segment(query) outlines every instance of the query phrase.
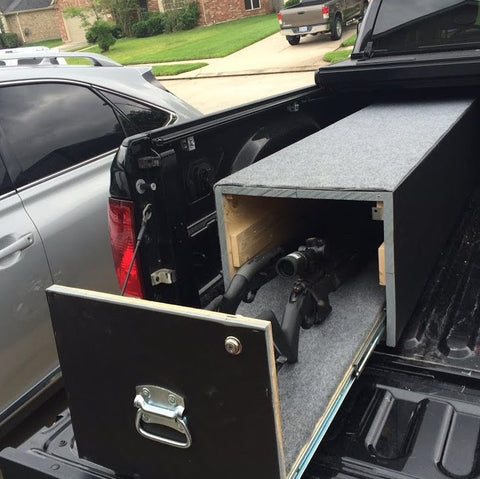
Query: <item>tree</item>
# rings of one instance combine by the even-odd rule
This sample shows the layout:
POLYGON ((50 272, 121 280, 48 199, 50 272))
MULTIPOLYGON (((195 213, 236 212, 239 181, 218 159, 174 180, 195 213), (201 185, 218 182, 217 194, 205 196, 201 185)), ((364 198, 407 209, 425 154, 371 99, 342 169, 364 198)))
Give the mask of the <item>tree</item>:
POLYGON ((133 23, 137 21, 141 16, 141 10, 138 0, 91 0, 89 7, 68 7, 63 10, 65 17, 75 17, 80 18, 84 28, 91 28, 92 24, 89 19, 93 13, 97 21, 103 17, 111 17, 116 24, 120 27, 123 33, 127 36, 132 36, 131 28, 133 23))
POLYGON ((110 14, 116 24, 118 24, 126 36, 131 36, 132 34, 131 28, 133 23, 137 21, 141 18, 141 9, 138 0, 94 0, 98 10, 105 14, 110 14))
POLYGON ((71 18, 76 17, 81 20, 81 26, 86 29, 91 27, 92 25, 90 21, 91 13, 95 15, 97 21, 100 17, 93 1, 92 1, 90 6, 86 7, 78 7, 70 6, 63 9, 62 14, 67 18, 71 18))

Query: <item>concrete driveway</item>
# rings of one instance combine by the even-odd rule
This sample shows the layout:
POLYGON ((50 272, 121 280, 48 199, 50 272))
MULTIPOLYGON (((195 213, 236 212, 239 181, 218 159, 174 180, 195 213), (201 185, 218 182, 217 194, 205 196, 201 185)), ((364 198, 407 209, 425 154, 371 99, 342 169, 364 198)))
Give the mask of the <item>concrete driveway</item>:
MULTIPOLYGON (((324 54, 340 47, 341 41, 331 41, 329 36, 316 35, 303 37, 299 45, 293 46, 289 45, 284 36, 277 33, 269 37, 224 58, 203 60, 209 65, 194 71, 172 77, 159 77, 160 81, 171 91, 205 113, 217 111, 314 84, 314 72, 320 67, 327 64, 322 60, 324 54)), ((355 32, 356 26, 351 26, 344 31, 343 40, 355 32)))

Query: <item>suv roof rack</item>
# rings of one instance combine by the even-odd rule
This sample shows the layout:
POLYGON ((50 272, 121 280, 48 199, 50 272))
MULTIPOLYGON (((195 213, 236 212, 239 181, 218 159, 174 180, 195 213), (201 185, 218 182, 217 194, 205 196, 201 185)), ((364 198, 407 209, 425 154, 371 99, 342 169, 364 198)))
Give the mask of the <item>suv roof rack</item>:
POLYGON ((7 65, 2 65, 2 60, 19 60, 18 65, 43 65, 48 64, 55 65, 59 65, 58 58, 83 58, 91 61, 93 66, 100 67, 119 67, 123 65, 110 59, 102 55, 93 53, 65 52, 59 52, 50 50, 30 52, 21 52, 13 50, 0 50, 0 66, 9 66, 7 65))

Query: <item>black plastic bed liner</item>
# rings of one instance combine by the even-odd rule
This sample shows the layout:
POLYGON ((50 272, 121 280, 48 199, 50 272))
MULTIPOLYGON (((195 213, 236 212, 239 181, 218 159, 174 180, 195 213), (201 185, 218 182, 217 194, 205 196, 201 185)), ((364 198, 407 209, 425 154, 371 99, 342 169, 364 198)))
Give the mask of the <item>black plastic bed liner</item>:
POLYGON ((350 393, 314 457, 307 471, 309 477, 322 479, 381 478, 480 479, 480 187, 470 197, 459 220, 428 281, 411 320, 396 348, 378 347, 368 366, 350 393))
POLYGON ((378 351, 385 354, 448 368, 452 372, 473 374, 480 373, 480 187, 472 195, 446 247, 440 256, 420 299, 415 312, 396 349, 385 348, 378 351))
POLYGON ((308 478, 329 479, 366 478, 419 479, 476 479, 480 477, 479 435, 480 431, 480 387, 467 386, 420 374, 404 373, 399 370, 377 367, 371 363, 352 390, 307 470, 308 478))

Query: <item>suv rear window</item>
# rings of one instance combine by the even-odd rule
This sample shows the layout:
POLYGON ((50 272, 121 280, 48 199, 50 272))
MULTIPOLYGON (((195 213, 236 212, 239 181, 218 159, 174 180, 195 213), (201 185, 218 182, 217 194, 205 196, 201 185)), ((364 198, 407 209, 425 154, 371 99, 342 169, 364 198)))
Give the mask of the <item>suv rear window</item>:
POLYGON ((102 94, 118 109, 121 114, 121 120, 127 135, 133 135, 165 126, 172 118, 171 114, 163 110, 145 105, 130 99, 108 92, 102 91, 102 94))
POLYGON ((119 146, 125 135, 111 107, 103 100, 86 87, 76 85, 56 83, 9 86, 0 88, 0 123, 7 145, 10 160, 7 166, 14 182, 16 188, 114 149, 119 146))
POLYGON ((383 0, 374 26, 372 39, 374 55, 379 55, 389 53, 409 53, 451 49, 461 49, 474 48, 480 46, 480 0, 437 0, 433 1, 403 0, 383 0))

